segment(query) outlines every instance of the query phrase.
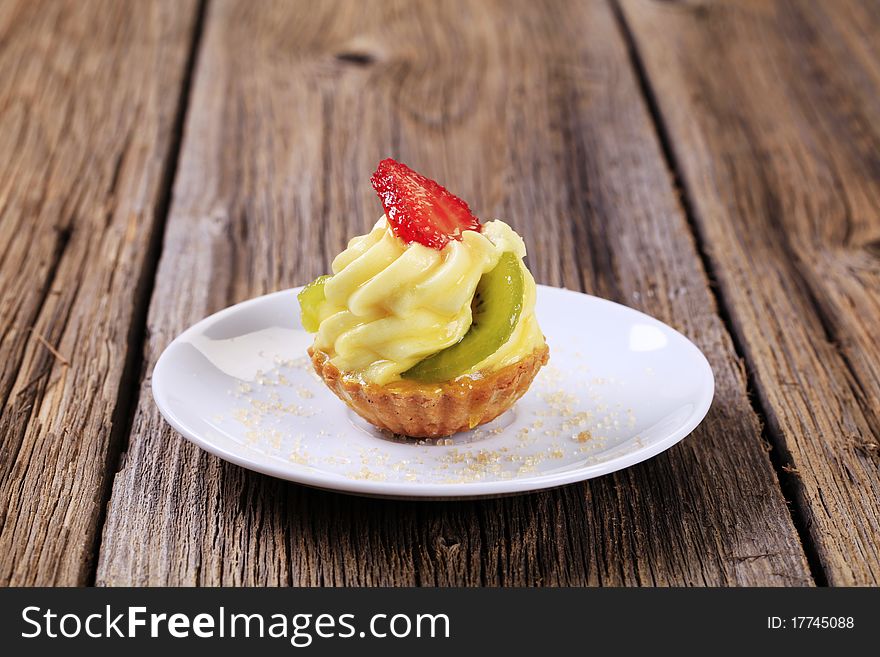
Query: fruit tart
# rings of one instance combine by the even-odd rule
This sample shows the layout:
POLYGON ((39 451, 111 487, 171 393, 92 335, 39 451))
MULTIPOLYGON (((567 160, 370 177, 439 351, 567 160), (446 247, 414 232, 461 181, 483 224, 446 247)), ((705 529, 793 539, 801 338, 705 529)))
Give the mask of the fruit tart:
POLYGON ((479 222, 465 203, 434 181, 391 159, 381 161, 371 179, 385 212, 368 234, 354 237, 332 263, 332 275, 321 276, 299 292, 302 326, 316 336, 309 352, 315 371, 338 397, 363 418, 379 428, 410 437, 441 437, 489 422, 510 408, 527 390, 540 368, 547 362, 549 351, 535 315, 536 284, 522 261, 526 253, 523 239, 502 221, 479 222))

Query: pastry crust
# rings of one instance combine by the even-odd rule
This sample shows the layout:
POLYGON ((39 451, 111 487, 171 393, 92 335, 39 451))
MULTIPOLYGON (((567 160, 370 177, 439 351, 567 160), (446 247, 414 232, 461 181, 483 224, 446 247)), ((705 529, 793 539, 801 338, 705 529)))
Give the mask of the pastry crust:
POLYGON ((330 360, 326 352, 309 348, 308 352, 316 372, 336 395, 363 418, 378 428, 415 438, 440 437, 471 429, 494 419, 511 407, 528 389, 541 367, 549 360, 549 349, 546 344, 520 361, 480 376, 463 376, 451 381, 437 384, 426 384, 409 381, 398 381, 384 386, 364 382, 343 374, 330 360))

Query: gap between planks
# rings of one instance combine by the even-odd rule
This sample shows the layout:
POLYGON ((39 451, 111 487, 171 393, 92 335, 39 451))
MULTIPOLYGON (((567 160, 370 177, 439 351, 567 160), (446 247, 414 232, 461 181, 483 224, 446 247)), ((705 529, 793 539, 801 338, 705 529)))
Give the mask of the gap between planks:
MULTIPOLYGON (((732 341, 736 356, 743 367, 747 383, 747 397, 761 425, 763 439, 768 445, 768 453, 807 560, 811 575, 818 586, 828 586, 828 580, 819 558, 818 551, 809 533, 807 520, 796 493, 798 482, 795 473, 786 468, 785 461, 791 462, 790 455, 781 438, 769 428, 768 414, 760 395, 756 394, 758 387, 754 371, 746 358, 741 336, 735 328, 723 290, 715 284, 717 280, 715 270, 707 251, 705 239, 696 220, 694 207, 677 158, 671 142, 671 138, 636 42, 620 6, 618 0, 609 0, 615 20, 620 30, 639 86, 660 144, 664 160, 669 171, 684 215, 694 240, 698 254, 709 281, 708 291, 714 298, 718 314, 732 341)), ((823 317, 816 303, 818 316, 823 317)))
POLYGON ((112 418, 110 445, 106 458, 105 469, 108 473, 102 493, 102 504, 91 551, 94 556, 87 577, 87 586, 95 586, 103 532, 114 481, 122 456, 127 449, 139 396, 140 382, 144 374, 143 352, 147 334, 147 315, 154 289, 157 270, 161 254, 179 160, 185 121, 190 102, 190 94, 201 46, 207 8, 210 0, 198 0, 197 10, 173 123, 171 141, 162 166, 163 174, 159 192, 159 201, 155 210, 154 225, 143 267, 134 293, 134 310, 127 338, 126 359, 116 398, 117 402, 112 418))

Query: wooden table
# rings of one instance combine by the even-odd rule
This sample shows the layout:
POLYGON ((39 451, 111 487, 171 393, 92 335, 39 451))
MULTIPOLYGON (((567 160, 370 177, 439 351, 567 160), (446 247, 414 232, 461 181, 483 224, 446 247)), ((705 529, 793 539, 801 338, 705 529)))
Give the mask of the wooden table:
POLYGON ((0 578, 2 584, 521 585, 880 585, 880 2, 646 0, 473 2, 174 0, 148 2, 3 0, 0 9, 0 578), (504 217, 524 235, 538 282, 588 291, 646 311, 684 332, 707 353, 717 378, 716 399, 707 419, 691 437, 647 463, 582 484, 499 500, 440 503, 376 501, 312 490, 240 469, 193 447, 163 422, 150 396, 150 372, 160 352, 177 333, 201 317, 246 298, 308 282, 381 213, 367 177, 382 156, 395 156, 449 185, 483 217, 504 217))

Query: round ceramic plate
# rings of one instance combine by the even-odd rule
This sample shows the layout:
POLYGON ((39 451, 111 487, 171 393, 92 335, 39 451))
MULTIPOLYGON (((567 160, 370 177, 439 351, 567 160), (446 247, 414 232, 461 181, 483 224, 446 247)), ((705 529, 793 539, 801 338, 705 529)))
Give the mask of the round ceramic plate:
POLYGON ((161 355, 152 375, 153 398, 170 425, 201 448, 245 468, 312 486, 363 495, 430 498, 489 496, 526 492, 576 482, 625 468, 662 452, 689 434, 706 415, 713 397, 714 379, 708 362, 696 346, 669 326, 623 305, 568 290, 539 286, 536 311, 550 348, 550 363, 541 371, 526 395, 511 409, 490 424, 443 439, 414 440, 378 431, 352 412, 327 389, 313 371, 306 350, 312 338, 299 324, 298 288, 264 296, 230 307, 201 321, 176 338, 161 355))

